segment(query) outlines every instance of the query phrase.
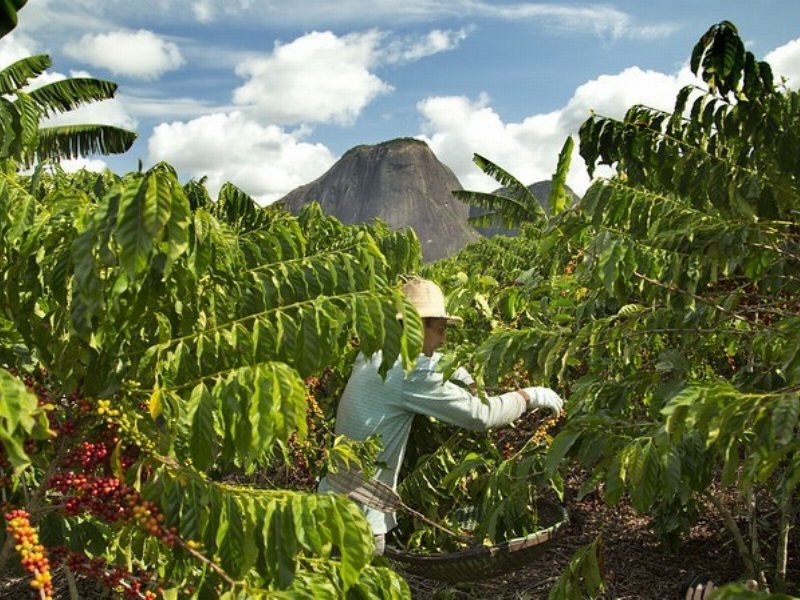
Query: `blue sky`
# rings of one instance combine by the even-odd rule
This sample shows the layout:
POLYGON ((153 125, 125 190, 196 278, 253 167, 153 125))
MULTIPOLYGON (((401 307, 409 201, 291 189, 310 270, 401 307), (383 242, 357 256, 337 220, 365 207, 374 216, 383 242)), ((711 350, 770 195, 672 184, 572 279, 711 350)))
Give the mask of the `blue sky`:
MULTIPOLYGON (((755 56, 768 59, 794 90, 800 85, 800 3, 796 0, 624 0, 604 2, 538 2, 474 0, 137 0, 30 0, 20 12, 20 27, 0 42, 0 64, 36 53, 50 53, 54 63, 42 82, 66 76, 90 75, 119 83, 117 99, 82 108, 59 122, 104 122, 135 129, 140 136, 131 151, 119 157, 90 157, 69 165, 123 172, 164 159, 174 165, 182 179, 206 176, 212 192, 229 180, 266 204, 323 174, 348 148, 406 136, 424 139, 467 189, 490 190, 497 186, 471 163, 474 151, 487 156, 528 183, 550 177, 566 135, 574 135, 591 110, 618 117, 634 102, 669 109, 680 86, 693 81, 686 64, 693 45, 709 26, 724 19, 734 21, 755 56)), ((580 194, 590 182, 577 155, 568 181, 580 194)))

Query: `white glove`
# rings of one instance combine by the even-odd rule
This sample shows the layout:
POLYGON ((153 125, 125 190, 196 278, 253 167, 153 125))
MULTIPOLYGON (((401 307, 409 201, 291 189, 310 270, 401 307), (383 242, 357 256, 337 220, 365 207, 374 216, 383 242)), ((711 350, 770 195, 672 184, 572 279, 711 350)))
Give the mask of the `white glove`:
POLYGON ((542 387, 529 387, 522 390, 527 396, 527 409, 531 410, 535 408, 544 408, 550 410, 556 415, 560 413, 563 407, 563 400, 559 395, 550 388, 542 387))

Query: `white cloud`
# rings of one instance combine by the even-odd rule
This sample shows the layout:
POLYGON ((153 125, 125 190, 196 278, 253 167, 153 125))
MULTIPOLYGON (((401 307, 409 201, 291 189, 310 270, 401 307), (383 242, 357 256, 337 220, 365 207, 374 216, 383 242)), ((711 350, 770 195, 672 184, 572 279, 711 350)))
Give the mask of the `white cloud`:
MULTIPOLYGON (((186 11, 186 0, 141 0, 134 5, 150 14, 172 15, 173 19, 187 21, 193 19, 207 24, 219 20, 312 28, 342 26, 374 26, 385 27, 386 23, 399 24, 445 22, 484 19, 527 22, 558 35, 590 34, 615 39, 625 37, 648 39, 668 35, 677 28, 671 23, 640 24, 626 12, 605 4, 585 3, 536 2, 497 3, 486 0, 342 0, 335 2, 321 2, 317 0, 272 0, 268 2, 256 2, 252 0, 194 0, 186 11)), ((93 10, 109 15, 131 12, 129 0, 105 0, 93 10)))
POLYGON ((120 31, 98 34, 86 34, 80 40, 68 42, 64 47, 64 52, 75 59, 97 67, 108 69, 113 73, 148 80, 156 79, 165 72, 176 69, 186 63, 177 45, 167 41, 147 30, 140 30, 135 32, 120 31))
MULTIPOLYGON (((251 9, 254 4, 253 0, 195 0, 192 5, 192 10, 193 14, 198 21, 204 23, 209 23, 215 21, 220 14, 227 18, 240 16, 249 17, 252 13, 251 9)), ((177 0, 178 7, 182 9, 184 0, 177 0)), ((270 6, 266 6, 268 11, 270 6)))
POLYGON ((444 30, 436 29, 423 36, 411 37, 391 41, 382 52, 385 61, 389 63, 409 63, 437 53, 455 49, 469 34, 471 28, 464 28, 457 30, 444 30))
POLYGON ((500 186, 495 181, 482 173, 472 162, 473 154, 478 153, 495 162, 527 184, 550 177, 559 148, 567 135, 558 128, 558 113, 543 114, 530 117, 521 123, 504 123, 500 117, 489 105, 489 97, 483 94, 476 102, 464 97, 442 97, 428 98, 419 103, 417 108, 424 118, 422 139, 426 140, 438 158, 452 169, 466 189, 481 191, 490 191, 500 186))
POLYGON ((26 34, 18 32, 14 32, 0 39, 0 68, 6 67, 19 60, 36 54, 36 42, 26 34))
POLYGON ((213 21, 214 17, 214 8, 211 0, 198 0, 192 4, 192 9, 193 13, 198 21, 202 23, 209 23, 213 21))
POLYGON ((368 70, 375 64, 378 44, 383 35, 376 30, 363 33, 355 33, 339 37, 330 32, 312 32, 287 44, 276 44, 271 56, 248 59, 236 69, 237 74, 247 79, 246 83, 234 91, 234 102, 245 107, 269 122, 280 124, 307 122, 332 122, 350 125, 366 105, 379 94, 386 93, 392 88, 368 70))
POLYGON ((162 123, 155 128, 148 144, 151 162, 169 161, 181 175, 187 174, 193 177, 208 177, 207 185, 213 197, 225 181, 230 181, 264 204, 275 201, 297 186, 307 183, 324 173, 334 163, 334 157, 325 145, 302 141, 308 133, 307 129, 288 132, 274 125, 264 126, 255 122, 239 111, 228 113, 217 113, 186 122, 162 123))
POLYGON ((20 27, 26 31, 46 32, 54 40, 63 40, 65 31, 101 34, 122 26, 142 23, 142 15, 147 15, 148 23, 167 19, 171 26, 200 23, 206 25, 217 24, 227 27, 299 28, 306 31, 331 28, 348 29, 373 27, 386 28, 388 22, 392 28, 423 24, 443 24, 460 26, 472 22, 509 22, 526 24, 538 32, 559 36, 595 36, 612 40, 624 38, 647 39, 666 37, 678 29, 676 23, 650 20, 645 22, 607 3, 575 2, 520 2, 500 3, 487 0, 341 0, 334 2, 322 2, 318 0, 272 0, 268 2, 249 0, 131 0, 89 0, 66 3, 55 0, 39 0, 27 3, 20 27))
POLYGON ((108 167, 104 160, 96 159, 78 158, 76 159, 61 160, 60 165, 66 172, 71 173, 83 169, 95 172, 102 172, 108 167))
POLYGON ((453 31, 433 30, 424 35, 393 38, 386 32, 372 30, 339 36, 329 31, 308 33, 288 43, 276 42, 273 52, 265 56, 252 56, 244 58, 236 69, 237 74, 247 80, 233 92, 233 100, 235 104, 260 119, 279 125, 301 123, 336 123, 342 125, 351 125, 366 105, 380 95, 390 92, 393 88, 372 71, 380 65, 412 62, 437 53, 454 49, 469 34, 469 28, 453 31))
POLYGON ((602 75, 579 86, 565 107, 561 111, 560 120, 562 129, 575 131, 588 116, 590 111, 609 117, 621 118, 627 109, 636 104, 643 104, 652 108, 669 111, 673 109, 677 93, 681 87, 695 80, 688 67, 684 67, 674 76, 651 70, 643 70, 635 66, 630 67, 615 75, 602 75))
MULTIPOLYGON (((472 162, 473 153, 477 153, 493 161, 526 184, 550 178, 555 170, 558 154, 567 136, 576 134, 581 123, 589 117, 591 110, 608 117, 621 118, 629 107, 636 103, 671 111, 677 91, 692 79, 686 67, 674 76, 633 67, 614 75, 605 75, 581 85, 563 109, 531 116, 518 123, 505 123, 491 106, 489 97, 483 94, 476 102, 462 96, 426 98, 416 106, 423 118, 423 131, 419 137, 427 142, 439 159, 453 170, 465 188, 478 191, 490 191, 500 187, 495 180, 483 174, 472 162)), ((568 183, 579 195, 588 187, 589 181, 583 161, 575 148, 568 183)))
MULTIPOLYGON (((54 32, 61 31, 96 31, 107 30, 112 27, 112 22, 119 14, 109 6, 110 2, 97 3, 92 1, 84 2, 77 0, 67 3, 60 0, 37 0, 32 2, 28 2, 19 14, 19 24, 16 31, 34 32, 38 35, 46 31, 54 32)), ((138 3, 128 3, 134 5, 138 3)))
POLYGON ((788 42, 788 43, 779 47, 767 54, 764 60, 770 64, 777 82, 781 76, 786 78, 786 86, 792 89, 796 90, 800 89, 800 38, 788 42))
POLYGON ((486 18, 492 14, 497 18, 512 21, 531 21, 547 28, 556 33, 560 32, 572 34, 583 33, 593 33, 599 36, 615 39, 626 37, 648 39, 667 36, 675 30, 675 26, 669 24, 637 25, 629 14, 608 6, 582 6, 551 3, 522 3, 499 6, 493 6, 487 3, 478 2, 473 5, 475 12, 486 18))
POLYGON ((217 112, 226 108, 201 100, 188 97, 169 97, 136 95, 120 93, 117 97, 129 113, 136 117, 156 119, 160 121, 172 119, 180 119, 193 118, 217 112))

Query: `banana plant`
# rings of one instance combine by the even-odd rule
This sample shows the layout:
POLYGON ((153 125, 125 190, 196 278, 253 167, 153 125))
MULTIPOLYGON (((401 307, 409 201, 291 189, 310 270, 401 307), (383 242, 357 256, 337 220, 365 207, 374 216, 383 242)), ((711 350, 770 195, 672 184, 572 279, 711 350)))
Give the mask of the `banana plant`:
POLYGON ((25 6, 28 0, 4 0, 0 5, 0 37, 3 37, 15 28, 18 22, 18 11, 25 6))
POLYGON ((122 153, 128 150, 136 139, 136 133, 115 126, 94 124, 53 126, 41 127, 41 121, 47 117, 72 110, 86 104, 113 98, 117 88, 116 83, 92 78, 69 78, 49 83, 33 89, 26 89, 29 84, 52 65, 50 58, 45 55, 35 55, 19 60, 0 71, 0 92, 4 96, 0 105, 0 159, 12 159, 22 166, 28 166, 37 161, 77 158, 91 154, 105 154, 122 153))
POLYGON ((569 207, 566 179, 574 145, 573 137, 567 137, 559 155, 557 170, 552 179, 551 190, 547 199, 539 199, 528 186, 526 186, 510 173, 492 161, 479 154, 474 154, 473 161, 483 172, 496 180, 502 187, 498 192, 492 193, 458 190, 452 192, 455 197, 468 204, 486 210, 481 215, 470 217, 469 222, 475 227, 486 227, 499 222, 504 226, 510 228, 517 228, 524 223, 541 228, 548 224, 551 219, 569 207))

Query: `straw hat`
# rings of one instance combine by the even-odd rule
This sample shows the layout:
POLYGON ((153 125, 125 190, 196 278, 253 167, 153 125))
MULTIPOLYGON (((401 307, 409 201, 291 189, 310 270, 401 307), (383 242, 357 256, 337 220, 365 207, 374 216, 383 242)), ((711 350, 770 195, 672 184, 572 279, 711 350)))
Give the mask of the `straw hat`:
POLYGON ((430 280, 414 277, 409 280, 403 285, 402 290, 404 294, 415 308, 422 318, 439 318, 446 319, 449 324, 462 324, 463 320, 459 317, 450 315, 446 312, 444 295, 438 285, 430 280))

